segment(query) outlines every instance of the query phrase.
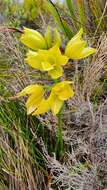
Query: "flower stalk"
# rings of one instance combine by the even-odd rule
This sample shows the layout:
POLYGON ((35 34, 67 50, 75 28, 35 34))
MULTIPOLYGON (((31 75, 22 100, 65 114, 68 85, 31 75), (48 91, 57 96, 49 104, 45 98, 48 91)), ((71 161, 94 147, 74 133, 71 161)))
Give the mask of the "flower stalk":
POLYGON ((56 152, 56 156, 60 158, 62 158, 62 157, 64 153, 64 145, 63 141, 62 128, 62 118, 64 107, 64 103, 60 111, 57 115, 58 124, 57 127, 57 139, 56 152))

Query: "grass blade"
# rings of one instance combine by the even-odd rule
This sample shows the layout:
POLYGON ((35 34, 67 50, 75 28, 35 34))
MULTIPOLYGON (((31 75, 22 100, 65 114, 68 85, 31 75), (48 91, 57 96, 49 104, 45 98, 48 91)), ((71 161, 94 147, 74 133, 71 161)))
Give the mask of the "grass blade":
POLYGON ((57 9, 53 3, 52 4, 51 0, 48 0, 47 7, 47 8, 52 15, 54 19, 64 34, 70 39, 71 39, 72 35, 72 31, 71 30, 65 21, 62 21, 62 20, 57 9))

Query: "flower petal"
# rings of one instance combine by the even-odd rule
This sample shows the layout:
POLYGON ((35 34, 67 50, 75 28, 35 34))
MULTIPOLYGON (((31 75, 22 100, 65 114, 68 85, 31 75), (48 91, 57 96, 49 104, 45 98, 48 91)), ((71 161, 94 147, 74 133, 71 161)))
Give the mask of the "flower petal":
POLYGON ((50 106, 48 101, 44 99, 43 99, 39 105, 37 109, 32 115, 37 115, 45 113, 49 110, 50 106))
POLYGON ((86 42, 82 40, 80 41, 79 41, 75 43, 74 43, 70 46, 66 46, 65 53, 65 55, 72 59, 77 59, 79 56, 81 52, 85 47, 86 46, 86 42))
POLYGON ((63 101, 58 99, 58 98, 55 94, 54 95, 52 91, 50 95, 48 102, 49 100, 50 107, 54 115, 58 114, 58 113, 63 105, 63 101))
POLYGON ((70 40, 66 46, 65 51, 65 55, 69 57, 71 59, 75 59, 73 60, 77 59, 81 59, 86 57, 96 52, 96 49, 88 47, 85 46, 87 46, 87 42, 86 41, 82 39, 83 29, 81 28, 79 32, 70 40))
POLYGON ((49 71, 48 74, 54 79, 56 79, 62 76, 63 72, 63 71, 62 67, 58 66, 60 67, 54 67, 54 69, 49 71))
POLYGON ((70 38, 72 39, 68 42, 67 46, 70 46, 74 43, 78 43, 79 40, 82 40, 83 29, 82 27, 76 35, 75 34, 73 38, 70 38))
POLYGON ((31 114, 32 112, 36 110, 36 109, 39 105, 42 100, 43 96, 37 96, 34 94, 32 95, 28 98, 28 99, 26 103, 27 110, 27 114, 31 114))
POLYGON ((42 65, 42 69, 45 71, 49 71, 53 69, 54 67, 48 62, 42 62, 41 65, 42 65))
POLYGON ((62 55, 58 45, 57 43, 56 45, 52 47, 49 51, 49 54, 52 55, 50 56, 54 58, 54 65, 57 66, 63 65, 67 64, 67 63, 69 59, 66 55, 62 55))
POLYGON ((21 37, 20 40, 23 44, 34 50, 43 49, 47 48, 46 42, 44 38, 40 33, 35 30, 27 28, 24 28, 24 32, 21 37))
POLYGON ((80 59, 85 58, 92 54, 96 53, 97 50, 95 48, 87 47, 86 49, 85 47, 77 57, 77 59, 80 59))
POLYGON ((57 95, 60 100, 66 100, 71 97, 74 96, 74 92, 71 86, 70 87, 70 83, 72 83, 72 81, 64 81, 60 82, 57 84, 52 88, 52 92, 57 95))
POLYGON ((69 99, 69 98, 74 96, 74 92, 72 88, 69 86, 67 87, 69 88, 67 88, 58 95, 60 96, 58 96, 60 100, 65 100, 69 99))
POLYGON ((26 57, 25 62, 31 66, 32 67, 36 69, 37 69, 41 70, 42 66, 41 65, 41 58, 38 54, 38 53, 31 51, 30 50, 27 54, 27 59, 26 57))
POLYGON ((18 97, 23 96, 35 93, 36 95, 37 96, 38 96, 44 93, 44 90, 42 85, 36 85, 38 84, 34 85, 30 85, 24 88, 24 89, 16 95, 20 96, 18 97))
POLYGON ((36 30, 25 27, 24 28, 24 33, 27 34, 31 35, 31 34, 36 36, 41 39, 43 39, 43 36, 37 31, 36 30))
POLYGON ((58 65, 66 65, 68 63, 69 57, 68 57, 64 55, 62 55, 58 60, 58 65))

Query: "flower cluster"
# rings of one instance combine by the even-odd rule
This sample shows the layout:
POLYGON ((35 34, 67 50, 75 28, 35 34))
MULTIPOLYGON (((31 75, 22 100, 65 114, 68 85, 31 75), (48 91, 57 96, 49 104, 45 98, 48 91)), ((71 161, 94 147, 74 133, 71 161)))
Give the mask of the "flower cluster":
POLYGON ((53 114, 57 114, 63 105, 64 100, 66 100, 74 95, 74 93, 71 87, 70 86, 71 81, 62 81, 52 86, 50 95, 49 96, 46 100, 45 96, 46 90, 45 86, 39 85, 30 85, 23 89, 18 95, 21 96, 30 95, 26 103, 27 111, 28 114, 37 115, 47 112, 48 110, 52 110, 53 114))
MULTIPOLYGON (((30 48, 30 49, 27 54, 27 56, 25 60, 27 64, 28 64, 32 67, 41 71, 46 71, 50 77, 54 80, 59 78, 59 77, 63 76, 63 69, 64 65, 66 65, 70 59, 77 60, 84 58, 96 52, 96 49, 87 46, 87 42, 82 39, 83 29, 80 29, 80 30, 67 44, 65 48, 65 52, 63 55, 60 49, 61 44, 61 40, 60 33, 56 30, 58 29, 54 29, 53 36, 51 30, 48 26, 46 33, 43 35, 36 31, 31 29, 25 28, 21 37, 20 40, 23 44, 30 48)), ((22 96, 29 95, 29 97, 26 103, 27 111, 28 114, 37 115, 42 114, 50 110, 56 115, 60 110, 63 105, 64 101, 68 99, 73 96, 74 96, 74 92, 71 85, 73 81, 62 81, 54 84, 50 87, 50 91, 48 93, 48 97, 46 96, 47 92, 47 90, 46 86, 36 84, 34 85, 30 85, 23 89, 18 95, 18 96, 22 96)))

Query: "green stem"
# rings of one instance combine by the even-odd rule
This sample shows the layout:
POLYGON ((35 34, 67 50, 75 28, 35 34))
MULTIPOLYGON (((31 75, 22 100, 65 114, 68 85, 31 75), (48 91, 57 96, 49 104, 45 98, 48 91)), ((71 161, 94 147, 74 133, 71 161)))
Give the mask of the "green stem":
POLYGON ((64 106, 63 106, 60 111, 57 115, 58 122, 57 135, 58 135, 57 140, 56 153, 56 154, 58 157, 62 157, 64 153, 64 147, 62 135, 62 115, 64 106))

